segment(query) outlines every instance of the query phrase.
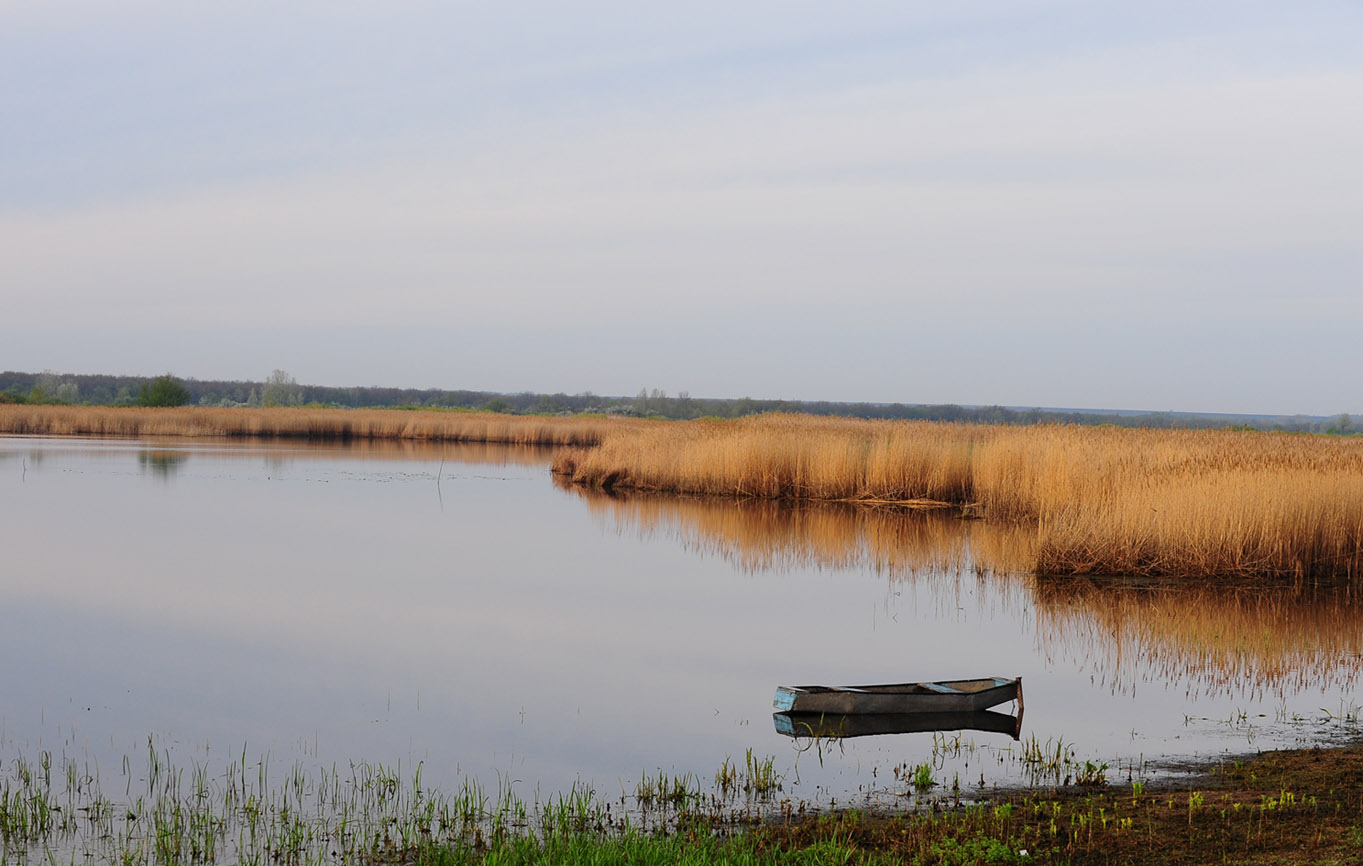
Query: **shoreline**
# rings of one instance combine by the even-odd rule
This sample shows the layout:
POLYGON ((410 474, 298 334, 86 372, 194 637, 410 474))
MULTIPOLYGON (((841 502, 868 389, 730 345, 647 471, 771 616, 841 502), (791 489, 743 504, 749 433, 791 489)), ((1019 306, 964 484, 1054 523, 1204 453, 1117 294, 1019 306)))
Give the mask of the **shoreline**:
POLYGON ((1355 734, 1352 743, 1330 747, 1263 751, 1250 755, 1189 763, 1194 774, 1176 781, 1025 788, 1005 791, 978 803, 899 814, 846 810, 814 816, 768 830, 775 842, 800 847, 815 845, 819 839, 842 838, 867 856, 890 855, 908 862, 1097 863, 1354 863, 1363 859, 1363 735, 1355 734))
POLYGON ((859 507, 909 511, 957 509, 961 515, 1025 530, 1007 568, 1042 576, 1130 576, 1299 582, 1363 580, 1363 437, 1296 436, 1239 431, 1157 430, 1055 426, 1005 427, 922 422, 894 422, 784 415, 676 422, 589 416, 512 416, 485 413, 405 410, 148 408, 0 405, 0 432, 24 435, 243 437, 324 442, 367 440, 533 444, 556 448, 549 468, 556 481, 609 492, 631 490, 718 498, 849 503, 859 507))

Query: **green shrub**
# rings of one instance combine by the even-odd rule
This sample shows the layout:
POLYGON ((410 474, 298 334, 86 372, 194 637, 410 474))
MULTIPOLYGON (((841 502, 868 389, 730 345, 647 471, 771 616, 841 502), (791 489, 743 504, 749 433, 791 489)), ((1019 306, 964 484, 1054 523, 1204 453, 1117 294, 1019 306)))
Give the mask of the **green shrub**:
POLYGON ((180 381, 170 374, 166 374, 143 385, 140 391, 137 403, 142 406, 167 407, 184 405, 190 400, 189 392, 180 381))

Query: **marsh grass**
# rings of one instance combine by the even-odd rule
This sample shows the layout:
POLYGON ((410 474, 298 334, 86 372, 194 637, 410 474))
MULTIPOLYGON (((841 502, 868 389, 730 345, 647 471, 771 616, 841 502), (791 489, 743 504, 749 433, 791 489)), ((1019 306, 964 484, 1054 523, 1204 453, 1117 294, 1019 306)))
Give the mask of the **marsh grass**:
POLYGON ((620 488, 753 499, 834 501, 910 508, 935 507, 1029 528, 1033 539, 1025 570, 1036 574, 1137 575, 1297 579, 1357 578, 1363 566, 1363 439, 1233 431, 1140 430, 1084 427, 989 427, 768 415, 729 421, 669 424, 612 432, 597 447, 560 450, 553 470, 574 483, 612 490, 620 488))
MULTIPOLYGON (((927 795, 939 783, 930 764, 904 768, 903 779, 921 790, 913 809, 808 811, 783 801, 766 813, 721 808, 717 796, 700 794, 695 778, 643 777, 656 790, 685 790, 684 806, 618 813, 587 784, 545 799, 522 800, 504 780, 493 793, 470 781, 451 795, 425 786, 421 765, 408 769, 363 763, 318 770, 271 766, 270 758, 234 758, 216 769, 200 762, 181 767, 151 738, 141 758, 125 758, 117 797, 105 794, 98 772, 85 763, 45 751, 30 760, 19 755, 0 764, 0 862, 163 864, 306 864, 317 863, 424 864, 919 863, 928 864, 1166 862, 1351 862, 1358 856, 1363 800, 1356 781, 1363 769, 1363 749, 1270 753, 1218 767, 1217 772, 1173 785, 1137 784, 1109 789, 1103 765, 1078 761, 1063 741, 1026 744, 1016 758, 1074 773, 1074 784, 1034 788, 964 804, 927 795)), ((743 764, 754 782, 765 774, 767 761, 749 755, 743 764)), ((734 790, 744 771, 726 759, 734 790)))
POLYGON ((763 415, 729 421, 709 420, 641 427, 605 437, 597 448, 562 451, 555 459, 554 471, 579 483, 605 488, 621 487, 676 493, 736 496, 769 499, 804 499, 931 506, 968 500, 970 451, 980 429, 948 424, 861 422, 811 416, 763 415))
POLYGON ((41 436, 92 436, 126 438, 191 437, 291 439, 315 441, 400 440, 430 442, 483 442, 522 445, 574 446, 595 445, 610 432, 651 424, 644 420, 600 417, 513 416, 492 413, 394 410, 356 410, 313 408, 208 408, 200 407, 154 408, 79 406, 39 406, 0 404, 0 434, 41 436))
POLYGON ((225 762, 177 764, 171 751, 150 737, 144 753, 124 756, 118 778, 109 783, 88 763, 42 750, 34 760, 20 755, 0 762, 0 862, 122 863, 129 864, 445 862, 452 856, 480 859, 489 852, 557 851, 587 844, 640 845, 656 834, 661 839, 700 821, 731 827, 751 822, 757 803, 769 803, 781 784, 772 758, 761 758, 749 751, 742 767, 726 760, 731 788, 705 791, 695 775, 644 775, 632 795, 612 804, 583 782, 543 799, 517 795, 515 780, 501 779, 495 792, 468 778, 453 794, 430 788, 423 781, 423 768, 358 762, 332 767, 273 766, 269 755, 251 758, 245 749, 225 762))

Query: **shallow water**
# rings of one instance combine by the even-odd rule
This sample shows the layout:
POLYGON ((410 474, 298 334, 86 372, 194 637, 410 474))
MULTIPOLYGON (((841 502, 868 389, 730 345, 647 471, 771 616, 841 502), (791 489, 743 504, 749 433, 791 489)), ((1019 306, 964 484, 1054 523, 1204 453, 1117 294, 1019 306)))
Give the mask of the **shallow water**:
POLYGON ((546 451, 482 446, 391 445, 338 447, 186 441, 141 442, 0 438, 6 700, 0 708, 0 757, 48 749, 111 769, 155 743, 185 758, 268 753, 274 762, 422 764, 426 781, 452 789, 467 777, 546 795, 585 780, 606 796, 632 792, 642 773, 692 774, 707 784, 725 757, 774 756, 788 796, 828 804, 903 792, 892 768, 933 762, 936 778, 969 787, 1026 781, 1025 742, 1109 767, 1109 775, 1150 772, 1149 763, 1337 739, 1358 733, 1363 603, 1346 591, 1297 587, 1246 591, 1111 581, 1043 581, 1007 573, 1008 550, 1025 540, 1005 528, 921 515, 650 497, 608 497, 552 484, 546 451), (955 751, 928 732, 827 741, 792 740, 775 731, 769 702, 777 684, 897 682, 989 675, 1024 677, 1022 742, 1000 733, 966 732, 955 751))

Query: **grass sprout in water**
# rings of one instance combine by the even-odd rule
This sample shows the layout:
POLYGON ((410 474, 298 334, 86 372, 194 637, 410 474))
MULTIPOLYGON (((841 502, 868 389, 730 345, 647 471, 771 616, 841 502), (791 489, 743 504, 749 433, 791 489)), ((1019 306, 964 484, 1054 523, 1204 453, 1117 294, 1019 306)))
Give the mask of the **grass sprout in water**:
POLYGON ((409 768, 361 762, 312 770, 297 762, 282 769, 271 766, 269 754, 251 759, 246 749, 217 769, 201 761, 176 767, 169 751, 149 737, 144 759, 123 756, 120 776, 112 785, 104 785, 96 766, 44 750, 34 758, 19 755, 0 763, 0 863, 31 862, 153 864, 372 862, 376 861, 439 862, 448 850, 476 850, 529 839, 541 844, 553 839, 623 836, 635 831, 669 832, 697 819, 723 823, 751 821, 755 803, 769 802, 782 783, 772 758, 759 758, 749 751, 741 768, 727 758, 716 776, 716 790, 707 793, 695 775, 643 775, 632 796, 616 804, 603 800, 592 786, 576 782, 568 792, 528 800, 515 793, 515 779, 501 778, 494 793, 471 778, 451 793, 425 787, 422 764, 409 768))

